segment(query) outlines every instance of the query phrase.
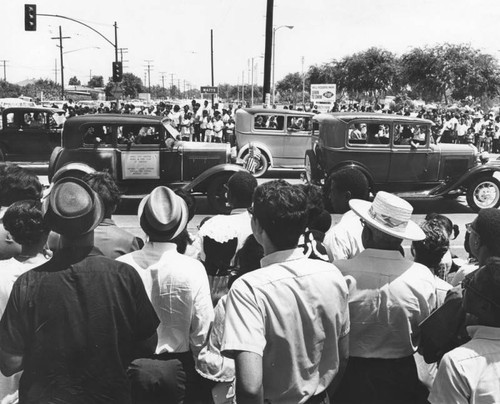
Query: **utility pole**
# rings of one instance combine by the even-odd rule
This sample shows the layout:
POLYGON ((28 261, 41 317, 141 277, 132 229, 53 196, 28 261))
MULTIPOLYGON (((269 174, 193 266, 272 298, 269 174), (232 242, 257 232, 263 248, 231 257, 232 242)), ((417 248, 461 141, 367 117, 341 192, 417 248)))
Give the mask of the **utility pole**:
POLYGON ((165 89, 165 76, 166 72, 160 72, 162 83, 162 87, 164 91, 163 92, 164 96, 166 94, 165 89))
POLYGON ((61 99, 64 100, 64 73, 63 52, 63 39, 70 39, 70 37, 63 37, 62 34, 62 29, 60 25, 59 27, 59 36, 57 37, 53 37, 50 39, 59 39, 60 56, 60 60, 61 80, 61 99))
POLYGON ((150 73, 151 67, 152 67, 150 63, 154 60, 145 60, 146 64, 147 62, 147 67, 148 85, 148 92, 151 93, 150 73))
POLYGON ((271 69, 273 37, 273 24, 274 0, 267 0, 266 23, 265 49, 264 72, 263 95, 263 102, 267 107, 270 103, 271 94, 270 96, 271 82, 271 69))
MULTIPOLYGON (((213 29, 211 29, 211 82, 212 88, 214 85, 214 58, 213 39, 213 29)), ((211 98, 211 105, 213 109, 214 101, 214 96, 212 93, 211 98)))
POLYGON ((1 63, 2 61, 3 65, 3 73, 4 79, 2 80, 6 81, 6 62, 9 60, 0 60, 1 63))
POLYGON ((170 74, 171 78, 171 84, 170 88, 171 87, 170 89, 172 93, 173 87, 173 78, 174 74, 172 73, 170 74))
MULTIPOLYGON (((245 88, 244 73, 244 69, 242 72, 242 95, 243 105, 245 102, 245 88)), ((242 106, 245 107, 245 105, 242 106)))
POLYGON ((178 86, 177 86, 179 93, 179 95, 181 95, 180 92, 181 94, 180 87, 181 89, 180 84, 180 79, 178 79, 178 86))
POLYGON ((302 56, 302 105, 305 110, 305 83, 304 66, 304 56, 302 56))
POLYGON ((57 83, 58 70, 57 65, 57 59, 55 59, 55 68, 53 69, 55 73, 55 78, 54 83, 58 84, 57 83))

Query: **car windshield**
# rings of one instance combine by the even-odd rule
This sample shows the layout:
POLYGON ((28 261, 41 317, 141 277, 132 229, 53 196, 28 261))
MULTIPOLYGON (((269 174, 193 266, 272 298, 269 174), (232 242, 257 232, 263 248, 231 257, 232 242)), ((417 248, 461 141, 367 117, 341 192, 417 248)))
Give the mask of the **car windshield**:
POLYGON ((171 137, 174 139, 178 139, 180 135, 179 131, 171 125, 167 119, 166 119, 162 121, 162 124, 165 128, 170 138, 171 137))

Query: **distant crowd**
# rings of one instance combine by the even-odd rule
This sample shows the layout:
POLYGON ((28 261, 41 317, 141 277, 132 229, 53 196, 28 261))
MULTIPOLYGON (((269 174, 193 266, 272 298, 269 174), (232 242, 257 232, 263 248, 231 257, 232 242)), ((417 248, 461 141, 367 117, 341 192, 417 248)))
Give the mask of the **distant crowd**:
POLYGON ((195 228, 187 226, 196 213, 196 201, 190 193, 160 185, 140 201, 136 215, 142 233, 133 235, 112 220, 121 198, 117 185, 108 172, 93 172, 82 178, 60 178, 42 198, 42 186, 35 175, 13 164, 0 166, 0 372, 0 399, 2 403, 78 403, 154 404, 161 403, 212 404, 257 403, 355 404, 500 403, 500 209, 484 209, 464 228, 467 262, 454 257, 449 244, 461 231, 448 217, 431 212, 420 224, 412 221, 413 206, 395 195, 381 191, 371 199, 366 175, 351 166, 330 174, 323 189, 315 185, 293 185, 281 179, 260 184, 246 171, 232 175, 225 185, 230 213, 206 218, 195 228), (326 202, 342 218, 334 224, 326 202), (411 251, 404 251, 403 240, 411 242, 411 251))

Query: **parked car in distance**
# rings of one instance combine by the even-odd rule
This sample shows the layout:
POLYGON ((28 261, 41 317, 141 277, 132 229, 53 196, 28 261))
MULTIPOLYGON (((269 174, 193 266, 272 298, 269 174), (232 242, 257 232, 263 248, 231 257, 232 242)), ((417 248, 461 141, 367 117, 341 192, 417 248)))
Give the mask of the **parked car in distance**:
POLYGON ((465 194, 469 206, 475 211, 500 205, 500 165, 481 162, 477 150, 473 145, 459 144, 434 144, 431 134, 432 121, 428 120, 390 114, 370 113, 332 113, 316 115, 313 119, 313 131, 309 148, 305 154, 305 167, 306 178, 309 182, 322 184, 329 174, 346 166, 357 167, 365 174, 374 193, 382 189, 408 199, 424 198, 453 197, 465 194))
POLYGON ((27 163, 44 164, 48 167, 48 162, 51 154, 54 148, 61 145, 61 134, 63 123, 65 119, 63 110, 51 108, 35 107, 11 107, 3 110, 1 115, 0 130, 0 161, 5 161, 23 164, 27 163))
POLYGON ((228 144, 193 142, 181 142, 176 140, 179 134, 166 120, 156 116, 108 114, 91 114, 69 118, 64 125, 62 136, 62 147, 55 148, 50 158, 49 167, 49 180, 53 182, 66 176, 81 177, 87 173, 106 170, 114 177, 123 193, 128 196, 141 197, 147 194, 158 185, 166 185, 174 189, 182 188, 189 192, 206 194, 210 205, 218 213, 227 213, 225 190, 224 186, 231 175, 245 168, 230 162, 230 148, 228 144))
POLYGON ((237 109, 235 123, 235 134, 238 151, 238 159, 245 161, 249 156, 250 144, 259 150, 260 162, 253 174, 257 177, 264 175, 269 168, 289 168, 304 169, 304 150, 309 146, 312 127, 312 121, 313 113, 292 110, 260 108, 237 109))

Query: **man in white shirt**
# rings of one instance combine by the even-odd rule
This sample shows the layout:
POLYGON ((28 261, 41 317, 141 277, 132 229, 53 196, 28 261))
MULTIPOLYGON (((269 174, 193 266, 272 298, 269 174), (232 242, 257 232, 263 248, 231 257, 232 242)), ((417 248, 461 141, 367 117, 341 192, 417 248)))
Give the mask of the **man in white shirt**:
POLYGON ((493 257, 482 267, 465 278, 462 283, 464 292, 463 308, 468 313, 469 325, 466 330, 472 339, 465 344, 445 354, 439 365, 437 375, 428 400, 433 404, 444 403, 500 403, 500 384, 498 376, 500 372, 500 258, 493 257))
POLYGON ((253 235, 264 250, 264 257, 261 261, 262 268, 246 274, 235 281, 228 294, 225 327, 222 346, 223 355, 235 358, 236 376, 236 396, 238 403, 326 403, 328 399, 326 391, 335 388, 345 365, 349 326, 347 300, 347 286, 339 271, 330 264, 320 260, 307 259, 297 246, 300 235, 304 232, 308 216, 307 197, 303 190, 282 180, 263 183, 255 191, 251 210, 253 235))
POLYGON ((331 253, 333 261, 343 259, 350 259, 364 249, 361 238, 363 228, 359 217, 349 208, 349 200, 353 199, 358 199, 367 200, 369 195, 369 184, 367 178, 359 169, 347 167, 331 174, 327 180, 329 192, 329 197, 334 213, 341 213, 343 215, 339 223, 329 229, 325 235, 323 243, 331 253))
POLYGON ((201 394, 200 379, 195 370, 195 361, 208 335, 214 315, 207 276, 204 267, 199 261, 178 253, 174 241, 186 227, 188 219, 188 209, 184 200, 167 187, 159 186, 141 201, 138 211, 141 227, 149 239, 142 249, 122 256, 118 260, 129 264, 135 268, 141 277, 154 308, 160 320, 158 331, 158 342, 154 357, 135 360, 130 366, 128 371, 132 384, 133 397, 141 403, 156 403, 159 398, 167 402, 189 402, 201 394))

